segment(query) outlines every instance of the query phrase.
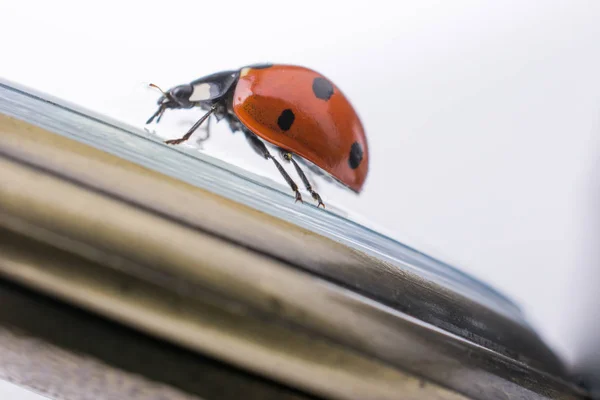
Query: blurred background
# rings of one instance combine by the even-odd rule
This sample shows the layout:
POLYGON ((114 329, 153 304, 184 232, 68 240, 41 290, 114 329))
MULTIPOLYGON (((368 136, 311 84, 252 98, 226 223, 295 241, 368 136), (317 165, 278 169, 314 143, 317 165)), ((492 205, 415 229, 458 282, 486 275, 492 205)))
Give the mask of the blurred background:
MULTIPOLYGON (((367 130, 372 165, 364 192, 358 197, 316 180, 318 190, 325 202, 347 209, 356 219, 432 256, 449 263, 500 290, 518 303, 541 336, 570 366, 600 363, 600 346, 593 326, 600 316, 600 300, 596 292, 600 279, 600 214, 598 209, 600 202, 600 2, 580 0, 550 1, 354 1, 202 1, 117 1, 90 2, 21 0, 0 2, 2 53, 0 76, 75 103, 141 128, 154 111, 159 93, 147 87, 151 81, 165 89, 211 73, 258 62, 293 63, 313 68, 333 80, 353 102, 367 130)), ((232 135, 225 124, 213 124, 211 140, 203 143, 200 150, 279 181, 280 175, 271 164, 254 155, 240 134, 232 135)), ((161 123, 146 128, 165 138, 179 137, 200 117, 201 110, 166 113, 161 123)))

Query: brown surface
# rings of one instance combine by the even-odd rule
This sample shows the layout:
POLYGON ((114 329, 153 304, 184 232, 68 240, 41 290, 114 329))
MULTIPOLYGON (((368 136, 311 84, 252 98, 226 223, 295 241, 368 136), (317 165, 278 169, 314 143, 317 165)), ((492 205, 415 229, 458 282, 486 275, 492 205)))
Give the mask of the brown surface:
MULTIPOLYGON (((462 397, 431 384, 423 388, 419 379, 325 340, 296 329, 287 328, 253 311, 256 306, 297 318, 305 323, 313 319, 291 303, 300 296, 306 305, 321 303, 327 295, 322 286, 311 287, 310 281, 314 279, 280 267, 273 261, 227 244, 210 236, 192 233, 187 229, 69 184, 26 169, 19 171, 0 160, 0 168, 7 173, 0 177, 0 209, 11 211, 12 216, 0 213, 3 224, 10 229, 0 239, 0 273, 9 278, 138 328, 238 366, 317 393, 339 399, 392 399, 401 390, 407 399, 421 399, 425 391, 429 399, 449 399, 462 397), (213 292, 235 292, 244 298, 248 307, 231 303, 213 292), (40 241, 52 243, 50 247, 25 240, 22 236, 11 238, 10 231, 19 231, 40 241), (149 284, 113 270, 128 271, 155 283, 149 284), (79 252, 85 258, 75 257, 55 248, 68 248, 79 252), (240 269, 255 273, 255 278, 237 274, 240 269), (90 241, 96 242, 103 251, 84 245, 90 241), (92 259, 113 269, 104 268, 84 259, 92 259), (250 281, 261 284, 253 290, 246 284, 250 281), (145 269, 137 263, 154 265, 153 269, 145 269), (40 226, 51 227, 56 236, 40 226), (296 294, 288 291, 297 286, 296 294), (34 226, 24 220, 35 221, 34 226)), ((325 319, 312 322, 330 324, 325 319)))
MULTIPOLYGON (((0 243, 0 273, 6 277, 158 336, 233 364, 311 392, 339 399, 394 399, 400 391, 406 399, 460 399, 464 397, 432 383, 423 384, 421 379, 347 347, 306 331, 301 326, 319 326, 339 336, 335 320, 345 320, 350 324, 359 323, 351 313, 324 312, 319 316, 305 307, 322 309, 333 288, 318 279, 296 270, 276 260, 201 231, 195 230, 139 208, 37 170, 0 158, 0 222, 6 229, 0 243), (281 323, 283 319, 294 320, 298 326, 292 327, 281 323)), ((92 176, 96 182, 116 178, 118 182, 127 182, 130 171, 117 170, 113 165, 94 166, 94 157, 86 158, 57 149, 42 152, 45 137, 30 148, 24 136, 0 135, 0 144, 25 152, 33 149, 42 154, 35 161, 67 162, 69 172, 82 175, 102 171, 101 176, 92 176)), ((230 225, 238 231, 256 232, 243 226, 258 213, 238 211, 246 207, 228 204, 198 190, 191 194, 209 211, 207 218, 217 218, 216 226, 230 225), (230 221, 230 213, 239 213, 239 218, 230 221)), ((170 209, 177 210, 177 198, 160 198, 165 193, 158 191, 153 201, 167 201, 170 209)), ((127 184, 122 190, 147 192, 147 187, 127 184)), ((147 185, 161 185, 160 181, 149 181, 147 185)), ((340 311, 348 306, 340 302, 340 311)), ((137 183, 145 177, 136 175, 137 183)), ((37 129, 28 129, 34 135, 37 129)))
POLYGON ((0 352, 2 359, 0 366, 0 380, 5 379, 56 398, 83 399, 89 398, 126 399, 171 399, 236 400, 241 398, 251 400, 309 400, 314 398, 289 388, 233 368, 227 365, 148 336, 0 279, 0 352))
POLYGON ((454 292, 447 290, 408 271, 355 250, 315 233, 202 189, 77 142, 0 114, 0 149, 30 164, 72 180, 79 185, 106 194, 194 229, 205 231, 251 249, 325 277, 428 323, 435 325, 484 347, 554 373, 559 373, 556 358, 532 331, 454 292))
POLYGON ((504 399, 507 395, 575 399, 580 397, 561 381, 435 328, 297 269, 267 251, 283 251, 299 262, 343 271, 368 267, 378 274, 394 274, 394 291, 415 290, 421 299, 438 304, 438 299, 449 296, 468 310, 460 316, 478 312, 478 308, 459 297, 372 258, 297 227, 183 184, 145 170, 140 174, 126 163, 107 156, 89 147, 75 153, 68 151, 75 144, 55 145, 67 140, 7 118, 0 118, 0 148, 11 157, 0 158, 0 222, 5 228, 0 271, 4 276, 203 353, 282 382, 334 398, 397 398, 399 392, 407 399, 464 398, 429 381, 425 386, 414 372, 479 398, 504 399), (191 200, 200 214, 179 206, 191 200))
POLYGON ((0 327, 0 351, 2 358, 0 365, 0 378, 30 389, 56 400, 116 400, 120 399, 143 400, 202 400, 197 396, 191 395, 166 385, 150 381, 141 376, 125 372, 111 367, 95 359, 66 351, 33 337, 29 337, 7 329, 0 327))

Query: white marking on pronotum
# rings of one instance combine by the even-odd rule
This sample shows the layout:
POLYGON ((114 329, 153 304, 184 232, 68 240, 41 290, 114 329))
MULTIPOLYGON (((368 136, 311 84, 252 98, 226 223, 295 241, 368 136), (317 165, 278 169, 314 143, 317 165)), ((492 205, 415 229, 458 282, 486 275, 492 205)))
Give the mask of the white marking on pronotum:
POLYGON ((207 83, 202 83, 200 84, 194 85, 192 95, 191 95, 189 100, 193 102, 197 101, 201 101, 209 99, 211 97, 210 92, 211 84, 207 83))
POLYGON ((247 68, 243 68, 240 72, 240 77, 245 77, 243 76, 247 75, 251 68, 245 67, 247 68))

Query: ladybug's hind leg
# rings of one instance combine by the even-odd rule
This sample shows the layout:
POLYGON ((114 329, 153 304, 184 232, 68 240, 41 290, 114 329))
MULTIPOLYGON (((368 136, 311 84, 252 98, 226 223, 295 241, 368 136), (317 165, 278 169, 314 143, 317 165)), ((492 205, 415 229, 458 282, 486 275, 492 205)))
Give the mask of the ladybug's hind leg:
POLYGON ((309 181, 304 173, 298 164, 293 158, 292 153, 288 152, 284 150, 281 150, 282 157, 287 161, 291 161, 293 164, 298 174, 301 178, 306 188, 311 194, 314 200, 318 202, 317 207, 322 206, 325 208, 325 206, 319 194, 314 191, 309 181))
POLYGON ((277 168, 288 184, 295 193, 295 202, 299 201, 303 203, 301 195, 296 184, 285 170, 277 160, 271 155, 266 146, 257 136, 248 130, 244 129, 244 131, 246 138, 252 147, 258 154, 262 156, 266 159, 271 159, 274 163, 277 168))

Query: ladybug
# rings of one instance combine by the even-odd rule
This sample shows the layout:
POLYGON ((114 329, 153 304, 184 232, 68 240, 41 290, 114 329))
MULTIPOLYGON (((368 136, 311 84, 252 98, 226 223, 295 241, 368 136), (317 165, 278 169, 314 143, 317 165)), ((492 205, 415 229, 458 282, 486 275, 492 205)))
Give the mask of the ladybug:
MULTIPOLYGON (((298 187, 279 162, 271 155, 269 148, 279 152, 284 161, 292 163, 305 186, 319 206, 325 207, 319 194, 314 191, 297 160, 312 171, 358 194, 362 190, 368 171, 368 147, 363 126, 356 112, 344 94, 327 78, 315 71, 301 66, 278 64, 256 64, 233 70, 214 73, 186 84, 175 86, 166 92, 153 84, 162 94, 157 103, 159 107, 146 123, 159 122, 166 109, 186 109, 197 107, 207 111, 180 139, 166 140, 167 144, 175 145, 188 140, 195 130, 214 114, 218 122, 224 118, 233 132, 242 131, 252 148, 262 157, 272 160, 295 194, 295 201, 303 202, 298 187)), ((210 132, 207 127, 207 135, 200 140, 208 139, 210 132)))

